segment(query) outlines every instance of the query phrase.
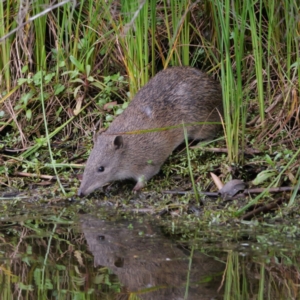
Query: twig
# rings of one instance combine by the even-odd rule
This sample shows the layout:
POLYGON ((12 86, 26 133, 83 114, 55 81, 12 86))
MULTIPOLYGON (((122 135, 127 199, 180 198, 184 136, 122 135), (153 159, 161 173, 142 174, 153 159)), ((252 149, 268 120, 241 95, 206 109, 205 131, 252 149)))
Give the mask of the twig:
POLYGON ((32 173, 22 172, 16 172, 15 171, 14 176, 31 177, 43 179, 46 179, 52 181, 56 180, 56 176, 46 175, 41 175, 32 173))
POLYGON ((242 216, 243 221, 244 220, 248 220, 261 213, 265 213, 271 210, 271 209, 275 208, 283 202, 283 199, 278 199, 278 200, 272 203, 267 204, 253 210, 249 212, 242 216))
MULTIPOLYGON (((220 153, 228 153, 228 149, 226 148, 209 148, 198 146, 196 146, 198 145, 190 147, 193 149, 199 149, 207 152, 220 153)), ((262 152, 260 150, 249 148, 246 149, 237 151, 241 154, 243 153, 248 155, 261 154, 262 152)))
MULTIPOLYGON (((166 194, 183 195, 195 194, 194 193, 193 191, 178 191, 166 190, 168 191, 164 191, 161 193, 166 194)), ((207 192, 199 191, 199 194, 203 194, 207 196, 216 197, 220 196, 218 192, 207 192)))
MULTIPOLYGON (((228 200, 240 198, 244 197, 250 194, 258 194, 267 191, 271 193, 283 192, 288 191, 292 191, 296 188, 294 187, 275 187, 271 188, 260 188, 246 189, 241 193, 238 194, 233 197, 225 199, 228 200)), ((164 194, 170 194, 181 195, 194 194, 194 192, 192 191, 178 191, 166 190, 168 191, 163 191, 164 194)), ((217 197, 221 196, 220 193, 216 192, 211 192, 199 191, 199 193, 208 196, 213 197, 217 197)), ((300 189, 300 188, 298 188, 298 193, 300 189)))

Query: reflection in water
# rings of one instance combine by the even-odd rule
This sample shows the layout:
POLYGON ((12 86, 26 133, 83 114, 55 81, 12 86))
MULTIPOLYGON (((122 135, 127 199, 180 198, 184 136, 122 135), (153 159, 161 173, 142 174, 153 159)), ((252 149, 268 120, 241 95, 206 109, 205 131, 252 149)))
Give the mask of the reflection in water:
MULTIPOLYGON (((36 210, 31 214, 2 217, 0 224, 0 300, 22 300, 32 299, 57 300, 90 299, 88 300, 117 299, 205 299, 244 300, 254 299, 261 300, 269 299, 280 300, 300 299, 300 246, 297 226, 291 227, 297 235, 291 239, 291 231, 282 230, 278 225, 251 228, 246 224, 239 224, 239 231, 233 231, 233 227, 228 226, 192 227, 175 227, 165 219, 160 227, 152 221, 102 221, 89 216, 81 217, 81 222, 77 223, 77 217, 46 215, 37 214, 36 210), (179 237, 191 245, 188 249, 180 244, 179 237), (199 251, 215 255, 217 261, 199 251), (169 236, 176 239, 176 243, 170 240, 169 236), (225 288, 217 293, 220 286, 225 288), (197 237, 192 233, 197 231, 197 237)), ((119 215, 103 212, 103 216, 116 219, 119 215)))
POLYGON ((220 287, 225 264, 199 252, 189 250, 179 246, 164 236, 157 226, 149 222, 140 223, 139 221, 120 221, 116 223, 97 219, 93 217, 85 216, 81 218, 82 228, 90 250, 94 256, 94 262, 95 266, 104 266, 109 268, 119 279, 121 283, 131 295, 135 294, 142 299, 168 300, 183 299, 217 299, 221 298, 218 288, 220 287))

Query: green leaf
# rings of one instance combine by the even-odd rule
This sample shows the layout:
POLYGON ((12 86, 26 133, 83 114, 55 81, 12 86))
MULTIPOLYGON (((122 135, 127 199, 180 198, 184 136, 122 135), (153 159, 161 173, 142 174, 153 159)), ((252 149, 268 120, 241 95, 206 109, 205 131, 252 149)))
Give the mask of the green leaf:
POLYGON ((62 68, 60 67, 65 67, 65 61, 60 61, 58 64, 59 67, 62 68))
POLYGON ((14 109, 16 111, 22 108, 24 106, 20 104, 19 104, 15 106, 14 109))
POLYGON ((270 165, 273 167, 275 166, 275 163, 274 163, 269 155, 265 155, 265 161, 270 165))
POLYGON ((44 287, 49 290, 52 290, 53 289, 53 285, 50 279, 51 278, 46 278, 44 283, 44 287))
POLYGON ((33 79, 34 83, 36 86, 40 85, 40 84, 42 80, 42 78, 45 72, 41 71, 38 71, 35 75, 34 73, 33 79))
POLYGON ((79 71, 84 72, 84 68, 83 64, 78 61, 75 57, 71 55, 70 58, 71 62, 76 66, 79 71))
POLYGON ((30 80, 26 78, 19 78, 18 80, 18 84, 19 86, 25 83, 30 83, 28 81, 30 80))
POLYGON ((91 83, 91 85, 100 89, 101 91, 103 88, 103 84, 99 82, 95 82, 91 83))
POLYGON ((33 285, 26 285, 21 282, 20 283, 19 281, 18 286, 20 290, 29 291, 34 291, 34 289, 33 285))
POLYGON ((77 72, 78 75, 78 71, 66 71, 61 74, 62 76, 74 73, 75 72, 77 72))
POLYGON ((84 84, 84 81, 82 79, 76 78, 76 79, 69 81, 73 83, 76 82, 83 84, 84 84))
POLYGON ((87 78, 88 81, 93 82, 94 81, 94 77, 90 76, 87 78))
POLYGON ((21 73, 24 73, 28 71, 28 65, 26 65, 24 66, 23 67, 21 70, 21 73))
POLYGON ((111 115, 107 115, 106 117, 106 121, 110 122, 111 121, 113 120, 113 116, 111 115))
POLYGON ((290 69, 292 69, 298 67, 300 63, 299 61, 295 61, 290 67, 290 69))
POLYGON ((116 115, 117 115, 121 114, 123 111, 123 109, 119 108, 118 110, 117 108, 116 115))
POLYGON ((42 270, 40 268, 36 268, 34 271, 33 275, 35 283, 39 288, 41 285, 42 279, 41 281, 42 274, 42 270))
POLYGON ((86 76, 89 76, 90 75, 91 67, 90 65, 86 65, 86 76))
POLYGON ((29 100, 33 97, 35 93, 33 91, 29 91, 31 92, 22 95, 20 101, 22 103, 26 106, 27 106, 29 100))
POLYGON ((47 74, 44 78, 46 84, 47 83, 51 82, 52 79, 55 75, 55 73, 49 73, 51 74, 47 74))
POLYGON ((252 183, 255 185, 258 185, 262 183, 267 180, 267 179, 276 175, 276 172, 274 171, 267 170, 260 172, 253 181, 252 183))
POLYGON ((103 80, 104 80, 104 83, 108 83, 111 79, 111 76, 105 76, 103 80))
MULTIPOLYGON (((50 98, 50 93, 44 92, 43 95, 44 100, 46 100, 50 98)), ((41 99, 41 98, 40 97, 40 99, 41 99)))
POLYGON ((32 113, 31 109, 27 109, 26 112, 26 116, 27 120, 30 120, 32 117, 32 113))
POLYGON ((54 89, 55 93, 53 94, 57 95, 61 93, 63 90, 64 92, 65 86, 61 84, 56 84, 54 87, 54 89))
POLYGON ((92 47, 88 53, 86 59, 86 61, 88 61, 91 55, 94 50, 94 47, 92 47))
POLYGON ((76 99, 78 91, 80 90, 81 86, 77 86, 79 87, 75 88, 74 92, 74 96, 76 99))
POLYGON ((122 108, 123 110, 127 108, 129 104, 129 102, 125 102, 122 104, 122 108))
POLYGON ((55 266, 58 270, 62 271, 66 270, 66 266, 58 264, 55 265, 55 266))
POLYGON ((78 76, 80 73, 77 69, 71 72, 69 72, 71 75, 70 79, 71 78, 72 79, 76 77, 78 77, 78 76))

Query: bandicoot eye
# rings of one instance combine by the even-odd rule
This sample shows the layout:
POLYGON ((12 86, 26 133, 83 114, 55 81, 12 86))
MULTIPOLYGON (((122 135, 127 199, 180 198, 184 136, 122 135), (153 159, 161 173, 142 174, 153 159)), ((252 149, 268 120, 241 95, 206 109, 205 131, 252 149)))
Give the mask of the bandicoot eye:
POLYGON ((98 172, 102 172, 106 169, 102 166, 101 166, 98 168, 98 172))

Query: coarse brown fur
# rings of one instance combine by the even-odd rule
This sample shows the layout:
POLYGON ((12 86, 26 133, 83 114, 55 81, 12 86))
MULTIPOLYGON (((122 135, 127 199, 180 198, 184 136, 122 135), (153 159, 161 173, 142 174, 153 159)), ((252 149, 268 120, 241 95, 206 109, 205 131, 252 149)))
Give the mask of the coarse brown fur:
MULTIPOLYGON (((197 122, 220 122, 220 117, 223 113, 221 87, 218 83, 197 69, 189 67, 172 67, 160 72, 154 77, 138 92, 125 111, 115 119, 107 130, 96 137, 94 147, 87 162, 78 195, 83 196, 88 194, 108 183, 117 180, 131 178, 137 181, 134 191, 141 189, 148 180, 160 171, 161 166, 175 148, 184 141, 184 134, 182 126, 168 130, 131 134, 124 134, 129 132, 148 129, 163 128, 172 126, 197 122)), ((222 125, 219 124, 202 124, 186 127, 189 140, 204 140, 213 138, 222 125)))

